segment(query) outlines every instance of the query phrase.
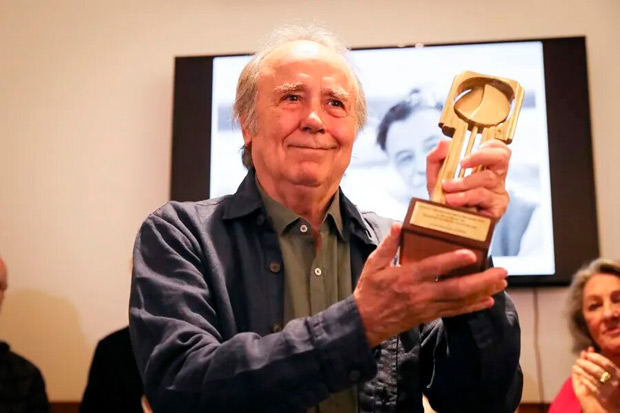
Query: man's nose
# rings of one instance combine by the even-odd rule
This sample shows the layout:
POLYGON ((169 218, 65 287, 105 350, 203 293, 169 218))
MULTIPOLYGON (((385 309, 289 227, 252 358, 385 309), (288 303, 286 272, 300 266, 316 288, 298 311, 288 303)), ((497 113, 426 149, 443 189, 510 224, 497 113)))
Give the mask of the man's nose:
POLYGON ((323 122, 322 117, 322 110, 319 104, 313 103, 309 105, 306 114, 301 121, 301 126, 302 130, 312 133, 324 133, 325 131, 323 122))

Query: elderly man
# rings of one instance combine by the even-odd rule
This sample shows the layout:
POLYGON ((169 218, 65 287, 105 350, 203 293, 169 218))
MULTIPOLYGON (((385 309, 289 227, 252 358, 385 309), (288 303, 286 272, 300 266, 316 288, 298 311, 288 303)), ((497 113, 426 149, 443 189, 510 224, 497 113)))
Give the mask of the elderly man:
MULTIPOLYGON (((240 76, 234 110, 241 124, 245 144, 244 162, 249 172, 234 195, 195 203, 169 203, 148 217, 136 239, 130 315, 132 341, 148 398, 155 411, 314 411, 327 412, 422 411, 422 394, 426 394, 434 408, 442 412, 513 412, 521 396, 522 378, 519 366, 519 328, 515 309, 504 293, 506 271, 496 268, 462 277, 436 280, 439 275, 473 262, 474 253, 464 250, 438 255, 407 266, 395 265, 401 227, 373 214, 361 214, 338 188, 350 160, 353 142, 367 115, 362 87, 346 60, 346 49, 327 31, 311 27, 290 27, 275 32, 264 49, 255 54, 240 76)), ((490 215, 502 216, 508 201, 504 186, 510 152, 505 145, 494 141, 462 162, 465 167, 485 165, 486 171, 443 184, 451 205, 476 205, 490 215)), ((432 187, 448 147, 444 142, 428 155, 428 187, 432 187)))

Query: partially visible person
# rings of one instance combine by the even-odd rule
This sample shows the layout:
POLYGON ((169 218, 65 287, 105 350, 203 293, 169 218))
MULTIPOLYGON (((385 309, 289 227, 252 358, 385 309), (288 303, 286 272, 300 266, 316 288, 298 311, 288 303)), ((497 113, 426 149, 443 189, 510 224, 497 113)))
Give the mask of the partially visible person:
POLYGON ((580 269, 575 275, 570 288, 568 305, 569 327, 574 340, 573 349, 579 355, 572 369, 572 375, 565 383, 551 405, 549 413, 611 413, 620 412, 620 261, 598 258, 580 269))
MULTIPOLYGON (((443 136, 438 125, 443 105, 430 89, 413 88, 406 98, 398 102, 388 110, 379 124, 377 134, 377 143, 386 153, 390 162, 403 180, 405 190, 393 195, 402 205, 408 205, 411 198, 415 197, 424 199, 428 198, 426 183, 426 157, 436 146, 443 136)), ((519 195, 513 190, 509 190, 511 199, 506 212, 495 228, 491 248, 491 256, 517 256, 521 249, 521 242, 536 208, 537 204, 519 195)))
MULTIPOLYGON (((0 412, 23 413, 37 413, 50 411, 44 380, 38 368, 28 360, 10 350, 9 344, 0 340, 0 412)), ((0 256, 0 311, 4 298, 5 292, 8 287, 8 270, 0 256)))
POLYGON ((141 380, 132 350, 129 332, 130 328, 126 327, 112 333, 100 340, 96 348, 91 365, 87 384, 80 407, 80 412, 84 413, 97 412, 134 412, 143 413, 142 401, 143 389, 141 380))

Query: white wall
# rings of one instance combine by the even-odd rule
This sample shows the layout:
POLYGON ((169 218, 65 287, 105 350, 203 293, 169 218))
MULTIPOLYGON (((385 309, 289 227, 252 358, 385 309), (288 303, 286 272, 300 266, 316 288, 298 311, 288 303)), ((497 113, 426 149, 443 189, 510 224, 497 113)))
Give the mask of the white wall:
MULTIPOLYGON (((42 368, 52 401, 80 399, 91 355, 98 338, 126 324, 131 248, 136 230, 144 216, 167 200, 170 168, 173 56, 241 52, 253 49, 256 40, 279 22, 318 19, 357 46, 388 45, 421 41, 427 43, 587 35, 596 180, 602 254, 620 258, 620 217, 613 205, 620 201, 620 186, 616 184, 615 161, 620 154, 620 136, 616 122, 620 109, 620 83, 615 79, 620 62, 619 34, 620 4, 617 0, 528 0, 520 1, 378 0, 284 1, 280 0, 194 1, 141 0, 121 1, 0 0, 0 252, 9 266, 10 287, 0 319, 0 337, 42 368)), ((569 372, 573 357, 569 352, 570 342, 561 314, 565 289, 540 290, 540 347, 546 401, 551 399, 569 372)), ((533 341, 532 290, 512 291, 521 316, 523 335, 523 366, 526 379, 524 401, 539 400, 533 341)))

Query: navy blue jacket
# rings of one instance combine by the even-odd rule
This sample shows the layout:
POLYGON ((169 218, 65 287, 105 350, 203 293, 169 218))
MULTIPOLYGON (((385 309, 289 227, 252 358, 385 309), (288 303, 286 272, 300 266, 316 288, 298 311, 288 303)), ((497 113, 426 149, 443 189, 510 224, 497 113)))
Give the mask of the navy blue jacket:
MULTIPOLYGON (((424 391, 435 409, 444 412, 513 412, 519 404, 522 387, 522 375, 519 367, 520 333, 516 311, 505 293, 496 295, 494 307, 488 310, 429 323, 392 338, 373 349, 369 347, 357 307, 352 296, 311 317, 293 320, 283 326, 283 264, 277 236, 267 217, 251 170, 234 195, 193 203, 170 202, 149 216, 138 233, 134 253, 134 267, 130 305, 130 328, 132 343, 148 399, 156 412, 271 411, 303 411, 338 391, 353 385, 358 385, 360 412, 397 411, 423 412, 421 398, 424 391)), ((342 193, 341 210, 351 249, 351 267, 354 286, 359 277, 365 261, 389 228, 390 221, 371 214, 361 214, 342 193)))

